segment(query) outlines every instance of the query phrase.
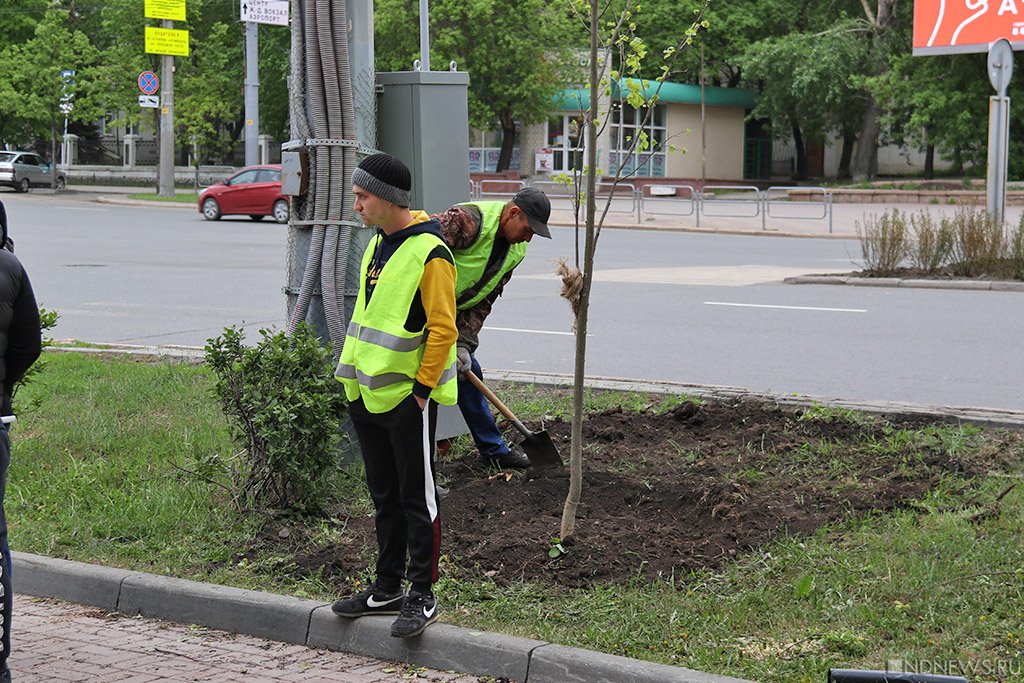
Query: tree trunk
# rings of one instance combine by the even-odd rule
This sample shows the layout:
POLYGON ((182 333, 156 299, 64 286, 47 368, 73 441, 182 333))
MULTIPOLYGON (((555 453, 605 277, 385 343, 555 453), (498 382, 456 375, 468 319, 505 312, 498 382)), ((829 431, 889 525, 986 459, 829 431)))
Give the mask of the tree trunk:
POLYGON ((796 167, 792 180, 805 180, 807 177, 807 160, 806 145, 799 124, 794 122, 792 125, 792 132, 796 153, 796 167))
POLYGON ((495 170, 500 173, 508 170, 512 163, 512 151, 515 146, 515 121, 509 111, 504 111, 498 118, 502 125, 502 151, 498 158, 498 166, 495 170))
POLYGON ((856 181, 860 182, 873 178, 877 173, 877 151, 880 126, 881 108, 872 96, 870 97, 868 106, 866 110, 860 134, 858 138, 859 142, 854 161, 852 177, 856 181))
MULTIPOLYGON (((560 538, 565 541, 574 537, 576 517, 582 494, 582 433, 587 331, 590 293, 596 245, 596 199, 595 195, 597 171, 597 127, 591 123, 598 120, 598 97, 591 97, 587 124, 582 132, 585 137, 586 170, 585 174, 586 196, 583 280, 575 329, 575 354, 571 430, 569 490, 567 494, 560 523, 560 538)), ((598 73, 598 23, 600 19, 599 0, 590 0, 590 56, 589 77, 590 93, 599 92, 598 73)))
MULTIPOLYGON (((877 151, 881 117, 883 113, 882 108, 873 95, 868 95, 868 103, 861 128, 853 170, 853 180, 863 181, 874 177, 877 173, 877 151)), ((872 47, 878 63, 873 75, 882 77, 889 69, 888 56, 885 44, 885 35, 895 19, 893 12, 896 0, 877 0, 876 10, 872 12, 867 0, 860 0, 870 27, 872 47)))
POLYGON ((935 145, 929 143, 926 147, 924 166, 924 179, 929 180, 934 179, 934 167, 935 145))
POLYGON ((856 140, 856 134, 851 131, 844 131, 841 154, 839 165, 837 172, 837 179, 851 179, 851 174, 850 168, 852 157, 854 144, 856 140))

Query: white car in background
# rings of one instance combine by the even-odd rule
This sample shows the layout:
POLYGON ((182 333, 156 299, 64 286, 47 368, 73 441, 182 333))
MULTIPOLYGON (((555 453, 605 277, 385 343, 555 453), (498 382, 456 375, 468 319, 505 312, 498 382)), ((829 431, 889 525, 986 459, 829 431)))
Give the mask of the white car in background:
MULTIPOLYGON (((51 165, 36 153, 5 150, 0 152, 0 186, 6 185, 18 192, 28 192, 31 187, 50 187, 52 178, 51 165)), ((66 175, 58 170, 56 174, 56 189, 61 190, 66 187, 66 175)))

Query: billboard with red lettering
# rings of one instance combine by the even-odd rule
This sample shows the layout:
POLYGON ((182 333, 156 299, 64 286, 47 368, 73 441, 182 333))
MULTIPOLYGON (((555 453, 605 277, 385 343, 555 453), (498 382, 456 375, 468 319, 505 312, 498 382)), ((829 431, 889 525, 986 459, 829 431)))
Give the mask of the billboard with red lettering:
POLYGON ((1024 48, 1024 0, 914 0, 913 41, 913 55, 972 53, 987 53, 990 44, 1002 38, 1007 39, 1015 50, 1024 48))

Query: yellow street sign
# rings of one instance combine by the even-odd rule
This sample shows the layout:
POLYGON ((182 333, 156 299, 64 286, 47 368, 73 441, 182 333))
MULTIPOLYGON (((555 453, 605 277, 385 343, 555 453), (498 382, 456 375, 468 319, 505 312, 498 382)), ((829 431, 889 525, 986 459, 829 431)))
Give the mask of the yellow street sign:
POLYGON ((186 0, 145 0, 144 5, 144 16, 148 18, 162 19, 176 21, 186 21, 186 0))
POLYGON ((168 29, 146 26, 145 31, 145 53, 160 54, 187 57, 189 53, 189 30, 168 29))

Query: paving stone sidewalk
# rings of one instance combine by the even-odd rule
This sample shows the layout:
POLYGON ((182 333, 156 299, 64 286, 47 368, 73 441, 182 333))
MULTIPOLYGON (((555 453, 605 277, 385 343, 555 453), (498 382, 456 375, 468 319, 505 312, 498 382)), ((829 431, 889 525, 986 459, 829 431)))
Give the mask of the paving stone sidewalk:
POLYGON ((186 682, 249 683, 268 682, 307 683, 383 683, 417 681, 456 683, 481 683, 478 677, 391 663, 350 654, 315 649, 216 630, 139 617, 133 617, 60 601, 15 595, 11 666, 15 683, 74 683, 91 681, 107 683, 180 683, 186 682))

